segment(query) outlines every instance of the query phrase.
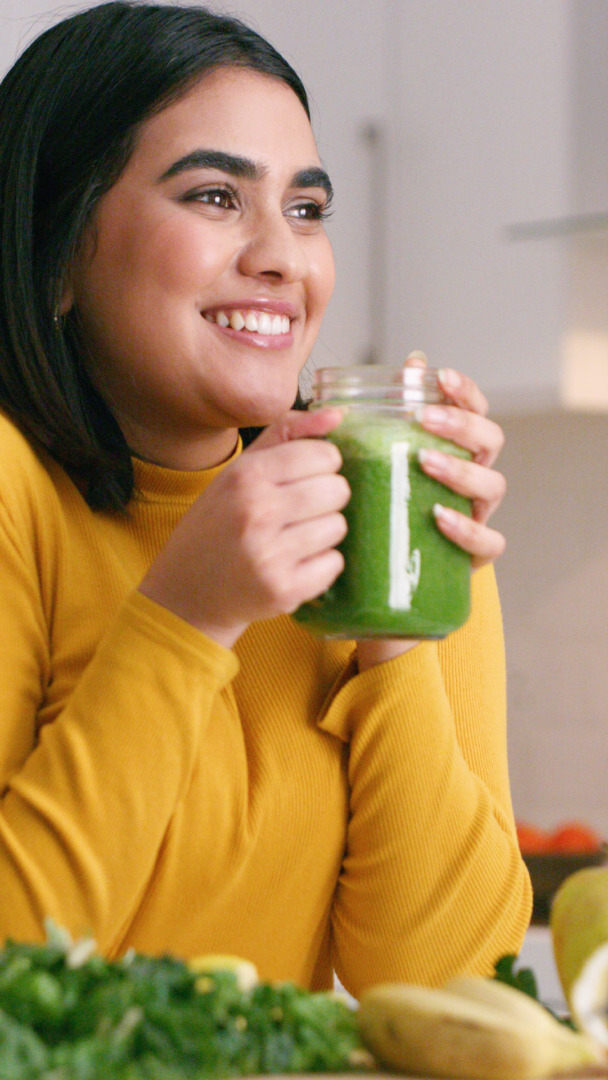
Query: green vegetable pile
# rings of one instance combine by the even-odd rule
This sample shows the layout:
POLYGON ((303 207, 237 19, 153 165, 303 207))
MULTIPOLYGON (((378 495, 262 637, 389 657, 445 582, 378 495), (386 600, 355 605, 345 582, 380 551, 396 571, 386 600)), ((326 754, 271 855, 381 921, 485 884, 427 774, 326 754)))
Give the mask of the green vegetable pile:
POLYGON ((526 967, 514 968, 519 958, 512 954, 507 954, 499 959, 495 966, 494 978, 498 981, 503 982, 517 989, 543 1004, 544 1008, 558 1021, 571 1029, 577 1030, 570 1017, 561 1016, 556 1013, 544 1003, 540 1001, 536 977, 532 969, 526 967))
POLYGON ((113 963, 102 959, 86 941, 73 944, 60 932, 54 932, 45 946, 8 942, 0 952, 0 1080, 198 1080, 208 1080, 250 1074, 304 1071, 351 1071, 366 1063, 354 1013, 342 999, 330 993, 309 993, 290 983, 258 983, 246 991, 239 987, 236 971, 193 972, 184 962, 169 956, 156 958, 133 954, 113 963))
POLYGON ((514 968, 519 958, 512 954, 507 954, 499 959, 495 966, 494 978, 498 981, 503 982, 521 991, 534 999, 538 1001, 538 990, 537 981, 534 972, 529 968, 514 968))

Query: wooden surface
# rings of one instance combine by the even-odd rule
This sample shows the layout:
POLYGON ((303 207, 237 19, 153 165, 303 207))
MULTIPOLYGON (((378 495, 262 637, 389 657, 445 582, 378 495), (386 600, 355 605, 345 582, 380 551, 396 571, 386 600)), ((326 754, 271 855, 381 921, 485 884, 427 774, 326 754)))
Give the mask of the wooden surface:
MULTIPOLYGON (((273 1074, 266 1077, 252 1077, 251 1080, 350 1080, 356 1080, 356 1077, 361 1077, 365 1080, 433 1080, 433 1077, 406 1077, 402 1074, 397 1075, 387 1072, 373 1072, 361 1071, 336 1074, 330 1073, 320 1073, 306 1074, 302 1073, 282 1074, 273 1074)), ((560 1074, 559 1080, 596 1080, 600 1077, 608 1077, 608 1071, 599 1068, 595 1070, 586 1069, 573 1074, 560 1074)))

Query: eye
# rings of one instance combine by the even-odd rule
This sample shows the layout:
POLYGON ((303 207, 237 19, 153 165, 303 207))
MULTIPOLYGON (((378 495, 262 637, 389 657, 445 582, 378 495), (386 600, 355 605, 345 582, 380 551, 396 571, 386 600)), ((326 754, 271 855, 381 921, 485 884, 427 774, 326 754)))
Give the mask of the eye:
POLYGON ((208 206, 222 210, 231 210, 236 208, 237 202, 237 196, 231 187, 215 186, 201 190, 200 188, 188 193, 183 197, 185 202, 201 203, 208 206))
POLYGON ((286 210, 286 216, 290 217, 300 222, 321 222, 327 219, 330 215, 329 203, 322 203, 315 200, 307 200, 294 204, 286 210))

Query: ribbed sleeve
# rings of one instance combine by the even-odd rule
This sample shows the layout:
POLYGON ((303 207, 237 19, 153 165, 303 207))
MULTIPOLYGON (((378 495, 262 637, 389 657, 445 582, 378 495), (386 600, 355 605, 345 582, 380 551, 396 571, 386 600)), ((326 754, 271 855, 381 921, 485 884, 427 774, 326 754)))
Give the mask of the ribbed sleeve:
POLYGON ((4 795, 0 820, 0 872, 3 932, 17 937, 39 937, 44 917, 49 915, 78 934, 94 928, 101 948, 108 949, 133 914, 150 877, 162 840, 179 799, 187 787, 201 735, 217 695, 238 669, 234 655, 211 642, 139 594, 134 594, 124 605, 59 718, 42 728, 39 743, 12 778, 4 795))
POLYGON ((453 635, 450 644, 425 643, 398 658, 355 677, 343 686, 320 722, 322 728, 350 741, 349 770, 350 804, 347 850, 333 913, 336 967, 343 982, 355 995, 372 982, 390 979, 438 984, 456 970, 490 974, 497 959, 507 951, 518 952, 530 917, 531 889, 514 834, 506 767, 504 678, 497 677, 502 663, 493 653, 501 639, 493 572, 487 569, 476 574, 474 613, 465 629, 453 635), (469 658, 485 654, 487 665, 469 668, 469 658), (466 695, 458 691, 463 680, 470 687, 466 695))

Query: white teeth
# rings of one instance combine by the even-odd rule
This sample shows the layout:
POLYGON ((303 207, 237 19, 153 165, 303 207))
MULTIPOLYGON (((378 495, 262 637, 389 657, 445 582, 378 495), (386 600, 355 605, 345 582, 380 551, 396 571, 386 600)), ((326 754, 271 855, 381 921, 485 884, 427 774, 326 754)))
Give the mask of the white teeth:
POLYGON ((238 332, 244 329, 250 332, 256 332, 264 335, 275 336, 288 334, 290 330, 290 321, 289 316, 273 315, 267 312, 257 312, 253 310, 234 310, 228 315, 226 311, 220 310, 215 313, 206 313, 204 317, 209 321, 225 328, 230 327, 238 332))

